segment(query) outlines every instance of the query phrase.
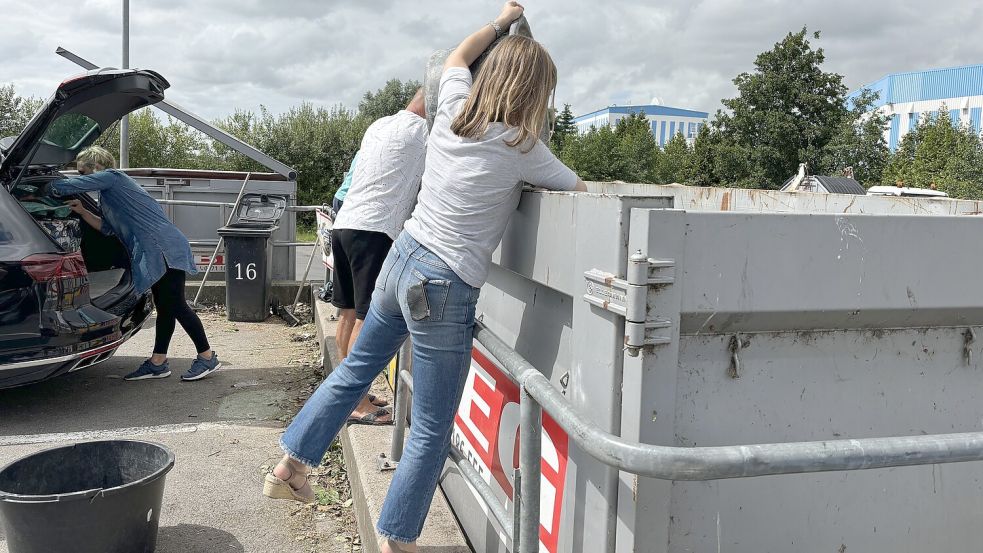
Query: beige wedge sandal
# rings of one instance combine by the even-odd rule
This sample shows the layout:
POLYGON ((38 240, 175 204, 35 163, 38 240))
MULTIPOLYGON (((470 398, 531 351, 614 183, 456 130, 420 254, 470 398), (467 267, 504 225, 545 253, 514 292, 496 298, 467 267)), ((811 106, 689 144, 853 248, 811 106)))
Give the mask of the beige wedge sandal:
POLYGON ((382 549, 384 545, 387 545, 389 549, 392 553, 418 553, 420 548, 414 543, 404 543, 385 538, 381 538, 379 542, 379 548, 382 549))
POLYGON ((291 474, 287 480, 283 480, 275 476, 272 471, 266 475, 264 485, 263 494, 268 497, 276 499, 283 499, 294 500, 306 503, 313 503, 315 500, 315 494, 307 479, 306 474, 304 485, 299 488, 295 488, 288 483, 296 476, 295 471, 288 465, 287 467, 291 474))

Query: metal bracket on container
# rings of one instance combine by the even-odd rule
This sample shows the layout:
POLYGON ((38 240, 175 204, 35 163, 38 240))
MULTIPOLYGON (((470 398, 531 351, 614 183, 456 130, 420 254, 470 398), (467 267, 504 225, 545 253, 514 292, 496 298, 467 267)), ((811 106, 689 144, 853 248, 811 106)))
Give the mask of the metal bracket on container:
POLYGON ((975 332, 971 326, 963 333, 964 341, 964 347, 963 351, 965 364, 970 367, 973 362, 973 356, 972 345, 976 337, 975 332))
POLYGON ((675 271, 674 260, 660 260, 649 258, 639 250, 630 257, 627 278, 623 279, 609 273, 594 269, 585 272, 586 288, 584 300, 593 305, 619 315, 625 318, 625 346, 630 356, 637 356, 642 347, 670 344, 672 321, 649 313, 648 294, 650 287, 665 286, 674 283, 675 271))
POLYGON ((728 376, 734 379, 740 378, 741 374, 741 363, 740 354, 744 346, 744 342, 739 335, 732 335, 728 344, 728 350, 730 354, 730 364, 727 371, 728 376))

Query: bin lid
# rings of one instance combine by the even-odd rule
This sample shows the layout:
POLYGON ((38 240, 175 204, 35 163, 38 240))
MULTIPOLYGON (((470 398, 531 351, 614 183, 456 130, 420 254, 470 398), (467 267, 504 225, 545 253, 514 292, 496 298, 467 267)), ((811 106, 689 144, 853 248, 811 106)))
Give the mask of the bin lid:
POLYGON ((282 215, 287 204, 287 200, 286 196, 270 194, 258 194, 252 193, 243 195, 239 203, 235 222, 250 223, 266 223, 271 225, 276 223, 282 215))
POLYGON ((217 229, 217 234, 222 237, 250 237, 269 238, 275 230, 280 227, 273 225, 264 225, 260 226, 247 223, 243 224, 234 223, 217 229))

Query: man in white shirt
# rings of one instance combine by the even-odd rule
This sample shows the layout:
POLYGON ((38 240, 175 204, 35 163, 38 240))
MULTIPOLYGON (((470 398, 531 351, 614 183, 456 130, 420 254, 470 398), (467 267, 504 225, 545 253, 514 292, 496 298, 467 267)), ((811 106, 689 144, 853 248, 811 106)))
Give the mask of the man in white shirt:
MULTIPOLYGON (((422 89, 420 89, 404 110, 375 121, 365 132, 352 172, 352 183, 332 230, 332 248, 335 264, 333 274, 333 304, 341 310, 336 337, 338 347, 343 359, 356 341, 368 310, 375 283, 391 245, 401 231, 415 206, 424 168, 428 130, 422 89)), ((363 398, 350 417, 349 422, 367 424, 389 424, 392 420, 392 412, 375 405, 368 396, 363 398)))

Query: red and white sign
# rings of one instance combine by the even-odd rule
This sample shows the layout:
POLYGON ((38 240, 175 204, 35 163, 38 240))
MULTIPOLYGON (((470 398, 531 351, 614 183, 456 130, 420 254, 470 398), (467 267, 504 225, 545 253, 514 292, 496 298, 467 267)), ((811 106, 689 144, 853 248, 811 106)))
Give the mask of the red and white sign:
MULTIPOLYGON (((514 470, 519 465, 519 388, 487 357, 475 347, 472 352, 472 360, 461 403, 456 417, 452 443, 463 453, 508 509, 512 508, 514 470)), ((556 553, 559 534, 568 456, 568 435, 544 412, 543 417, 540 514, 540 551, 556 553)))
MULTIPOLYGON (((197 268, 200 272, 204 272, 208 267, 211 257, 211 253, 205 254, 194 253, 194 260, 197 268)), ((211 272, 224 272, 226 269, 224 255, 220 254, 215 257, 215 261, 211 268, 211 272)))
POLYGON ((317 209, 316 214, 317 232, 321 240, 322 260, 325 267, 329 269, 333 269, 333 258, 330 245, 330 233, 333 226, 333 221, 329 213, 323 209, 317 209))

